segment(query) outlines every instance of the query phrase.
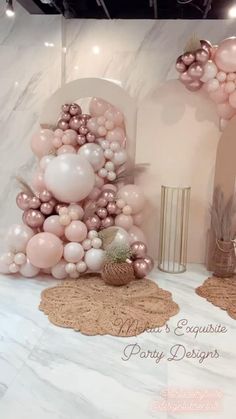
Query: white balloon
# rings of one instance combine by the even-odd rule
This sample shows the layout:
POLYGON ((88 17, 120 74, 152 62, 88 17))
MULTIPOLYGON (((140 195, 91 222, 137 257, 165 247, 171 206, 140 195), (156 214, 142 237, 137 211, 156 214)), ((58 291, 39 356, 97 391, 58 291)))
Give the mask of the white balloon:
POLYGON ((105 162, 104 153, 102 147, 101 148, 98 144, 92 143, 88 143, 83 145, 83 146, 79 148, 78 155, 79 155, 85 158, 91 164, 95 171, 97 171, 104 166, 105 162))
POLYGON ((123 150, 118 151, 114 153, 112 160, 115 165, 118 166, 122 165, 123 164, 127 161, 127 154, 126 150, 123 149, 123 150))
POLYGON ((54 155, 45 155, 47 156, 43 156, 40 161, 39 164, 39 165, 42 170, 45 170, 47 166, 55 157, 54 155))
POLYGON ((218 71, 217 67, 212 61, 208 61, 205 65, 204 68, 204 72, 202 78, 200 79, 202 82, 206 82, 211 79, 215 78, 216 75, 218 71))
POLYGON ((44 178, 47 189, 53 193, 54 197, 63 202, 71 203, 80 201, 87 197, 94 187, 95 179, 94 170, 88 161, 81 156, 73 154, 64 154, 56 157, 48 164, 45 173, 44 178))
POLYGON ((129 236, 128 232, 121 227, 116 226, 112 226, 105 229, 103 231, 109 232, 111 233, 117 230, 116 236, 110 244, 106 246, 103 246, 105 250, 112 247, 121 246, 129 246, 129 236))
POLYGON ((105 252, 101 249, 95 249, 91 248, 93 249, 88 250, 85 255, 85 262, 89 270, 90 269, 92 271, 99 271, 102 269, 105 259, 105 252))
POLYGON ((28 258, 27 258, 26 262, 20 267, 20 271, 21 275, 25 276, 26 277, 33 277, 37 275, 39 273, 40 269, 36 267, 31 264, 28 258))
POLYGON ((67 263, 63 258, 60 262, 53 267, 52 266, 51 272, 54 278, 59 279, 65 279, 68 275, 65 269, 67 263))
POLYGON ((28 242, 34 235, 34 231, 29 227, 23 224, 13 224, 9 229, 7 233, 6 240, 9 247, 13 252, 21 252, 25 253, 26 247, 28 242))
POLYGON ((83 258, 84 254, 84 250, 81 244, 80 244, 76 242, 70 242, 66 244, 64 248, 64 257, 67 262, 77 263, 78 262, 83 258))

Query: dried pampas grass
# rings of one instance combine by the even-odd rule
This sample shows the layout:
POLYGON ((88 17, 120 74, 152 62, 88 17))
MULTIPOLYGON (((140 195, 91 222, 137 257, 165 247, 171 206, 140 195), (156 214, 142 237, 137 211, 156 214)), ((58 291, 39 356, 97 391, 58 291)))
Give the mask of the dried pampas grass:
POLYGON ((224 195, 220 187, 216 187, 214 193, 213 198, 213 202, 210 210, 211 214, 211 219, 212 227, 214 231, 215 235, 218 240, 227 241, 229 242, 235 238, 235 233, 233 224, 233 220, 236 214, 236 203, 235 196, 231 196, 225 204, 224 195))

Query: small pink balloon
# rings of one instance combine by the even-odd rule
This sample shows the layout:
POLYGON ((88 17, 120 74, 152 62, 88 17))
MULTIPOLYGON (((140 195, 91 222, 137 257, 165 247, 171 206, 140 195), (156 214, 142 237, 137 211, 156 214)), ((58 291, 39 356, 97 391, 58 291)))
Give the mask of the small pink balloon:
MULTIPOLYGON (((108 128, 106 129, 113 129, 115 124, 115 126, 122 126, 124 121, 124 117, 121 111, 113 106, 107 110, 104 115, 107 120, 108 124, 106 127, 108 128)), ((105 124, 106 126, 106 123, 105 124)))
POLYGON ((134 225, 129 229, 130 242, 131 244, 135 242, 140 241, 146 244, 147 242, 146 238, 142 230, 138 227, 134 225))
POLYGON ((219 88, 218 90, 209 93, 209 97, 216 103, 223 103, 227 101, 228 99, 228 95, 225 91, 225 83, 222 83, 219 88))
POLYGON ((117 127, 110 131, 109 130, 106 136, 106 139, 112 142, 115 141, 122 143, 125 139, 125 134, 124 129, 120 127, 117 127))
POLYGON ((147 248, 146 244, 140 241, 136 241, 135 243, 134 241, 130 247, 132 254, 132 258, 135 259, 145 258, 147 255, 147 248))
POLYGON ((205 88, 209 93, 212 92, 213 92, 219 89, 220 85, 219 81, 215 78, 208 80, 205 84, 205 88))
POLYGON ((48 268, 52 267, 58 263, 61 259, 63 254, 63 248, 62 241, 55 235, 51 233, 46 232, 42 232, 37 234, 30 239, 27 245, 26 252, 27 256, 32 264, 33 265, 39 268, 48 268))
POLYGON ((73 146, 69 145, 65 145, 61 146, 57 151, 58 156, 59 155, 64 154, 75 154, 76 152, 75 148, 73 146))
POLYGON ((57 127, 63 131, 67 130, 69 127, 69 123, 65 121, 62 119, 60 119, 57 124, 57 127))
POLYGON ((90 112, 92 116, 102 116, 110 106, 108 102, 104 101, 103 99, 97 98, 92 98, 90 102, 89 109, 90 112))
POLYGON ((96 138, 95 135, 89 132, 88 132, 86 136, 86 138, 89 143, 93 143, 94 142, 96 138))
POLYGON ((132 214, 134 214, 138 213, 144 208, 145 202, 145 197, 142 190, 141 189, 138 185, 129 184, 120 188, 119 192, 118 190, 117 198, 120 199, 124 200, 124 202, 132 208, 132 214))
POLYGON ((107 208, 101 207, 97 209, 96 212, 96 213, 100 219, 103 219, 107 217, 108 213, 106 209, 107 208))
POLYGON ((101 198, 103 198, 108 202, 114 202, 116 197, 116 192, 114 190, 108 189, 106 191, 105 187, 103 191, 102 190, 101 198))
POLYGON ((54 137, 53 141, 52 142, 54 147, 57 149, 61 147, 63 143, 62 144, 62 139, 59 137, 54 137))
POLYGON ((203 66, 199 63, 194 62, 189 68, 188 71, 188 73, 192 80, 200 80, 201 76, 202 77, 204 70, 203 71, 203 66))
POLYGON ((89 119, 87 123, 87 127, 91 133, 96 135, 97 133, 98 127, 100 126, 98 126, 96 118, 92 117, 94 118, 89 119))
POLYGON ((191 52, 187 52, 182 55, 182 59, 183 63, 187 66, 190 66, 195 60, 195 54, 191 52))
POLYGON ((31 228, 26 225, 22 224, 13 224, 9 229, 6 236, 6 241, 10 250, 16 253, 17 252, 25 252, 26 248, 28 242, 34 234, 34 232, 31 228))
POLYGON ((43 214, 38 210, 33 209, 29 209, 24 212, 24 217, 23 217, 25 224, 32 228, 38 228, 42 226, 44 222, 45 218, 43 214))
POLYGON ((116 214, 117 207, 115 203, 116 202, 109 202, 107 206, 107 208, 108 214, 112 215, 116 214))
POLYGON ((52 130, 47 129, 43 129, 38 133, 34 135, 33 136, 31 142, 31 147, 33 152, 36 156, 40 158, 51 153, 52 152, 54 152, 54 148, 52 143, 54 136, 54 134, 52 130))
POLYGON ((80 146, 85 144, 86 143, 86 139, 84 135, 79 134, 77 138, 77 142, 79 146, 80 144, 80 146))
POLYGON ((52 195, 51 192, 50 192, 47 189, 43 190, 41 193, 40 191, 39 197, 42 202, 48 202, 52 199, 52 195))
POLYGON ((65 269, 67 262, 63 259, 61 259, 56 265, 51 268, 51 272, 54 278, 59 279, 65 279, 68 275, 65 269))
POLYGON ((16 198, 16 202, 18 207, 23 210, 29 209, 30 205, 30 202, 31 198, 28 194, 24 192, 20 192, 17 196, 16 198))
POLYGON ((46 202, 42 203, 40 207, 40 211, 43 213, 41 214, 48 215, 52 214, 54 208, 53 207, 49 202, 46 202))
POLYGON ((233 37, 226 39, 221 42, 215 54, 214 59, 215 62, 219 69, 224 71, 227 72, 235 72, 236 70, 236 37, 233 37))
POLYGON ((25 263, 20 267, 20 274, 24 276, 25 277, 30 278, 34 277, 38 274, 40 270, 39 268, 32 265, 28 258, 27 258, 25 263))
POLYGON ((186 71, 187 69, 187 67, 182 60, 182 59, 181 55, 176 61, 176 66, 175 64, 176 70, 180 73, 182 73, 186 71))
POLYGON ((115 225, 123 228, 127 231, 131 228, 133 224, 133 220, 132 216, 128 215, 120 214, 116 216, 115 221, 115 225))
POLYGON ((67 244, 66 244, 64 248, 64 258, 67 262, 76 263, 83 259, 84 254, 84 250, 81 244, 76 242, 71 242, 67 244))
POLYGON ((73 220, 65 229, 65 235, 68 240, 74 242, 82 242, 87 236, 87 228, 84 222, 77 220, 73 220))
POLYGON ((64 227, 60 224, 59 217, 58 215, 52 215, 45 219, 43 226, 43 230, 46 232, 48 232, 54 234, 59 237, 62 237, 64 234, 64 227))
POLYGON ((88 133, 88 128, 85 126, 81 126, 79 129, 79 134, 82 135, 86 136, 88 133))
POLYGON ((136 278, 141 279, 145 277, 149 273, 149 269, 148 264, 143 260, 145 259, 138 259, 134 261, 133 264, 134 273, 136 278))
POLYGON ((81 121, 79 117, 77 116, 73 116, 70 121, 68 127, 66 129, 70 128, 69 127, 74 130, 77 131, 78 131, 81 125, 81 121))
POLYGON ((225 85, 224 89, 227 94, 230 94, 234 92, 236 88, 235 83, 232 81, 227 81, 225 84, 225 85))
POLYGON ((61 115, 60 119, 64 121, 69 122, 71 118, 71 116, 69 112, 63 112, 61 115))
POLYGON ((38 198, 40 197, 34 196, 30 199, 30 202, 29 207, 32 209, 37 209, 39 208, 41 204, 41 200, 38 198))
POLYGON ((224 119, 231 119, 236 113, 236 109, 231 106, 230 105, 227 101, 226 103, 218 104, 217 107, 217 111, 219 116, 224 119))
POLYGON ((235 91, 229 95, 229 104, 234 108, 236 108, 236 91, 235 91))
POLYGON ((76 146, 77 142, 77 133, 76 131, 72 129, 69 129, 65 131, 63 136, 62 139, 63 144, 68 145, 76 146))

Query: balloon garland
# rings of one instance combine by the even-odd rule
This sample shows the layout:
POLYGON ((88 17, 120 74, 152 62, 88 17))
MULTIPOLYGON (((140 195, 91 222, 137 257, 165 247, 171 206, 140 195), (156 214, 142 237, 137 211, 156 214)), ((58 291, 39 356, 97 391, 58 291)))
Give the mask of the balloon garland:
POLYGON ((176 69, 179 73, 179 79, 189 91, 196 91, 202 88, 208 93, 210 98, 217 104, 217 111, 220 118, 220 129, 223 130, 229 121, 236 113, 236 37, 232 37, 224 40, 218 45, 212 45, 209 41, 203 40, 198 40, 194 38, 188 43, 183 54, 179 56, 176 62, 176 69))
POLYGON ((19 273, 26 277, 34 277, 40 272, 50 273, 54 278, 61 279, 68 277, 76 279, 83 273, 89 271, 100 271, 105 263, 105 252, 109 247, 118 248, 122 246, 129 247, 131 256, 127 262, 131 265, 136 279, 145 277, 153 268, 153 260, 147 254, 146 239, 140 227, 143 220, 142 212, 145 205, 145 198, 142 191, 137 185, 124 183, 127 175, 125 165, 127 158, 124 116, 118 109, 101 99, 92 98, 89 107, 90 114, 83 114, 80 106, 76 103, 63 105, 59 119, 54 129, 43 128, 31 138, 31 149, 38 159, 38 167, 34 175, 30 186, 20 179, 22 190, 16 197, 17 206, 23 211, 22 217, 23 223, 12 225, 7 234, 8 251, 0 256, 0 272, 5 273, 19 273))

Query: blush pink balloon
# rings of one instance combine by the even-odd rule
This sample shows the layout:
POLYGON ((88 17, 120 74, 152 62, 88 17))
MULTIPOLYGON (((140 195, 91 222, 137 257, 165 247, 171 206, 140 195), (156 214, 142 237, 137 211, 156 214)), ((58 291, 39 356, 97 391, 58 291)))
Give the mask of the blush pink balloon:
POLYGON ((109 103, 100 98, 92 98, 89 105, 89 110, 92 116, 102 116, 111 105, 109 105, 109 103))
POLYGON ((44 180, 44 172, 40 170, 37 170, 33 176, 32 181, 32 186, 35 191, 40 193, 41 192, 46 189, 46 186, 44 180))
POLYGON ((7 243, 9 247, 9 249, 15 252, 25 252, 28 241, 33 237, 34 233, 34 231, 29 227, 23 224, 13 224, 9 229, 7 233, 6 240, 7 243))
POLYGON ((128 215, 120 214, 116 216, 115 221, 115 225, 124 228, 125 230, 129 230, 132 226, 133 224, 133 220, 132 216, 128 215))
POLYGON ((140 212, 143 208, 145 204, 145 198, 143 193, 140 187, 136 185, 130 184, 124 186, 118 191, 117 198, 125 201, 126 205, 129 205, 132 209, 132 214, 135 214, 140 212))
POLYGON ((81 244, 80 244, 76 242, 69 242, 71 243, 66 244, 64 248, 64 257, 67 262, 76 263, 80 261, 83 258, 84 254, 84 250, 81 244))
POLYGON ((110 142, 116 141, 120 143, 122 143, 125 139, 125 134, 124 129, 120 127, 117 127, 107 133, 106 138, 107 140, 112 141, 110 142))
POLYGON ((232 72, 236 71, 236 37, 232 37, 227 39, 226 39, 221 42, 214 56, 214 60, 219 69, 224 71, 227 72, 232 72))
POLYGON ((64 154, 75 154, 76 152, 75 148, 71 145, 65 145, 61 146, 57 151, 58 156, 59 155, 64 154))
POLYGON ((43 129, 39 131, 41 132, 34 134, 31 141, 31 147, 33 152, 36 156, 40 158, 44 156, 49 154, 54 151, 53 142, 54 134, 52 130, 47 129, 43 129))
POLYGON ((34 277, 39 274, 40 269, 32 265, 28 258, 27 258, 25 263, 20 267, 20 274, 24 276, 25 277, 30 278, 34 277))
POLYGON ((235 91, 229 95, 229 104, 234 108, 236 108, 236 91, 235 91))
POLYGON ((62 258, 56 265, 52 267, 51 272, 54 278, 59 279, 65 279, 68 275, 65 269, 67 262, 63 259, 62 258))
POLYGON ((227 101, 228 99, 228 95, 225 91, 225 83, 222 83, 218 89, 216 91, 212 92, 209 93, 209 97, 216 103, 223 103, 227 101))
POLYGON ((60 260, 63 254, 63 248, 62 241, 55 235, 51 233, 46 232, 42 232, 37 234, 30 239, 27 245, 26 252, 28 258, 31 264, 39 268, 48 268, 52 267, 57 264, 60 260))
POLYGON ((224 119, 231 119, 236 113, 236 109, 231 106, 230 105, 228 102, 224 102, 226 103, 218 104, 217 107, 217 111, 219 116, 224 119))
POLYGON ((88 231, 86 225, 82 221, 76 220, 74 221, 72 221, 65 229, 65 235, 68 240, 74 242, 81 242, 87 237, 87 233, 88 231))
POLYGON ((43 230, 46 232, 54 234, 59 237, 62 237, 64 234, 64 228, 60 223, 60 217, 57 215, 53 215, 45 219, 43 226, 43 230))
POLYGON ((142 224, 144 220, 144 215, 141 211, 140 213, 138 213, 134 215, 133 216, 133 221, 136 226, 138 226, 142 225, 142 224))
POLYGON ((134 225, 128 231, 130 239, 130 243, 133 244, 133 243, 138 241, 142 242, 146 244, 147 242, 146 238, 142 230, 138 227, 134 225))
POLYGON ((109 124, 108 122, 108 129, 110 129, 109 127, 113 125, 118 126, 122 126, 122 125, 124 121, 124 117, 122 113, 117 108, 113 107, 110 107, 105 113, 105 118, 109 121, 113 123, 114 124, 109 124))

